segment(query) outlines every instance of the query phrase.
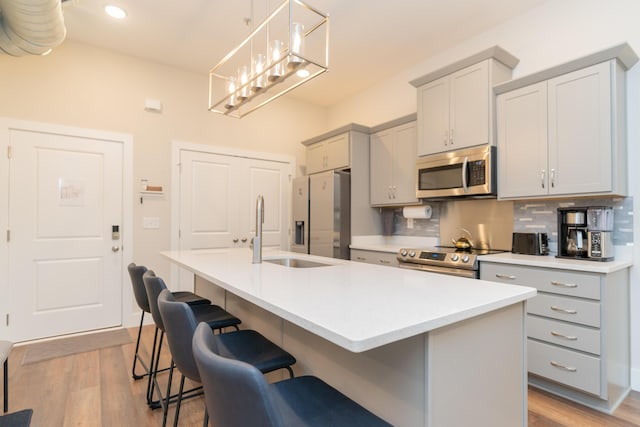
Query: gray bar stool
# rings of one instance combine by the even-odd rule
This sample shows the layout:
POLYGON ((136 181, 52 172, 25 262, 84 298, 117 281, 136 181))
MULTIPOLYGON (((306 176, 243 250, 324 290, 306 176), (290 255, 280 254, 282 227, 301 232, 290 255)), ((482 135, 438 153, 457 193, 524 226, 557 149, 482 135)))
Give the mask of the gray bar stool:
POLYGON ((220 356, 219 352, 221 335, 215 335, 204 325, 198 325, 193 338, 193 352, 203 385, 207 409, 214 426, 248 426, 281 427, 291 426, 374 427, 391 425, 318 378, 313 376, 302 376, 269 384, 259 370, 244 362, 220 356))
POLYGON ((3 365, 3 411, 5 414, 8 410, 8 358, 13 346, 13 343, 9 341, 0 341, 0 361, 3 365))
MULTIPOLYGON (((177 301, 168 291, 163 290, 158 298, 158 304, 166 330, 167 339, 175 366, 182 373, 179 389, 174 419, 174 427, 177 427, 181 404, 184 397, 184 380, 188 378, 199 383, 201 382, 199 373, 193 356, 192 341, 198 323, 193 313, 186 304, 177 301)), ((254 330, 237 330, 217 335, 221 343, 230 355, 254 366, 263 373, 267 373, 280 369, 286 369, 293 378, 293 373, 291 366, 297 361, 292 355, 254 330)), ((171 372, 166 395, 171 395, 171 372)), ((163 426, 166 425, 166 411, 163 417, 163 426)), ((205 410, 205 426, 207 423, 207 414, 205 410)))
MULTIPOLYGON (((151 372, 150 381, 151 386, 148 390, 147 398, 149 405, 153 408, 165 407, 174 396, 169 396, 163 397, 157 382, 157 374, 160 372, 158 368, 164 335, 166 330, 158 306, 158 297, 162 291, 168 289, 162 278, 156 276, 152 270, 148 270, 143 276, 143 280, 153 320, 160 333, 159 343, 156 352, 155 364, 152 368, 151 372), (159 400, 153 400, 153 396, 154 390, 158 392, 159 400)), ((242 321, 217 305, 203 304, 197 305, 188 305, 189 309, 192 311, 198 322, 204 322, 212 329, 222 330, 229 327, 239 329, 238 326, 242 321)), ((172 361, 170 367, 174 366, 172 361)))
MULTIPOLYGON (((158 329, 156 325, 149 363, 148 367, 139 354, 139 349, 145 313, 151 313, 149 302, 143 280, 143 275, 149 270, 144 266, 131 263, 127 266, 135 299, 137 304, 141 310, 141 317, 136 344, 132 367, 132 376, 134 380, 138 380, 148 376, 147 393, 147 403, 151 404, 150 396, 151 384, 151 369, 154 365, 156 354, 158 334, 158 329), (141 375, 136 372, 136 366, 138 362, 142 365, 144 371, 141 375)), ((212 302, 210 300, 199 296, 194 293, 185 291, 178 291, 173 293, 177 300, 182 301, 190 305, 196 305, 203 304, 208 305, 212 302)), ((161 372, 170 369, 164 367, 161 372)))

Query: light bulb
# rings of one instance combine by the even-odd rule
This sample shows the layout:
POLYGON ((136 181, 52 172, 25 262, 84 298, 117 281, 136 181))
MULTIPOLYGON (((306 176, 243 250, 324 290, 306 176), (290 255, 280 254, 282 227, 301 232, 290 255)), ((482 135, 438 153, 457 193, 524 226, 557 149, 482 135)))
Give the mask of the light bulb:
MULTIPOLYGON (((292 23, 291 28, 291 52, 294 54, 303 54, 304 48, 304 42, 305 38, 304 25, 300 23, 292 23)), ((303 61, 301 57, 295 56, 290 56, 288 64, 288 69, 294 69, 298 67, 303 61)))
POLYGON ((226 90, 229 95, 225 108, 230 109, 234 108, 236 103, 236 98, 237 94, 236 92, 237 88, 236 83, 236 77, 229 77, 226 82, 226 90))
POLYGON ((281 60, 283 49, 283 42, 280 40, 273 40, 270 45, 270 51, 269 56, 271 69, 269 75, 269 81, 275 81, 281 78, 284 73, 283 66, 281 60))
POLYGON ((254 78, 252 86, 252 91, 257 92, 263 89, 265 85, 265 77, 262 73, 264 72, 266 63, 266 59, 264 54, 258 54, 254 55, 253 64, 253 70, 252 75, 254 78))
POLYGON ((248 86, 249 78, 249 70, 247 66, 241 66, 238 70, 238 82, 239 88, 238 99, 241 101, 245 100, 249 95, 249 84, 248 86))

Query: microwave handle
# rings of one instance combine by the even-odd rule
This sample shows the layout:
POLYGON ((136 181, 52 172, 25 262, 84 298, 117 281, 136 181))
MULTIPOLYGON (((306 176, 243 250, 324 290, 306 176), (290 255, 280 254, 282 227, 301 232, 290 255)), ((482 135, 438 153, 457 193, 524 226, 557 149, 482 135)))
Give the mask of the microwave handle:
POLYGON ((465 157, 463 162, 462 169, 462 184, 464 192, 467 193, 469 189, 468 190, 467 175, 468 161, 468 157, 465 157))

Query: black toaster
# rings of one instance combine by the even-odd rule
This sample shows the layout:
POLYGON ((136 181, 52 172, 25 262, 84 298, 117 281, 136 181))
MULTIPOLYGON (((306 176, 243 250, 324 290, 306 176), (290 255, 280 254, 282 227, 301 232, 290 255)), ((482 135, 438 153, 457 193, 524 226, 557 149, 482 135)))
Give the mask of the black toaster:
POLYGON ((528 233, 514 232, 512 235, 512 253, 532 255, 547 255, 549 251, 547 233, 528 233))

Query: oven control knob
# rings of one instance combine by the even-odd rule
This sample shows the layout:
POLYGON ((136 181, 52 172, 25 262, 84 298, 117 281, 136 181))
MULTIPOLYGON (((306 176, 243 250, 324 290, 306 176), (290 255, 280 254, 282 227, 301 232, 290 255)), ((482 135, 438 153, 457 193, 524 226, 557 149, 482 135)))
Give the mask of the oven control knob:
POLYGON ((402 249, 400 253, 402 257, 406 257, 408 253, 406 250, 402 249))
POLYGON ((462 258, 462 262, 465 263, 467 263, 469 260, 469 256, 465 255, 462 258))
POLYGON ((453 254, 451 258, 453 260, 451 261, 457 262, 459 260, 459 256, 457 254, 453 254))
POLYGON ((415 251, 410 251, 409 254, 410 257, 415 257, 416 254, 415 251))

